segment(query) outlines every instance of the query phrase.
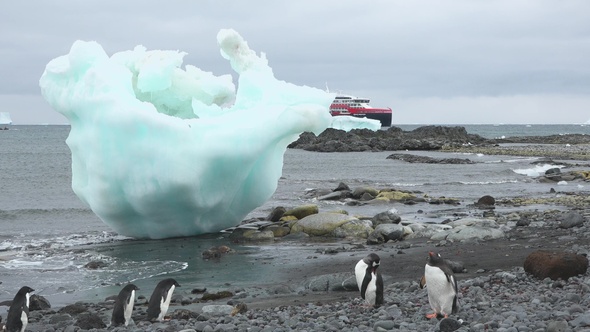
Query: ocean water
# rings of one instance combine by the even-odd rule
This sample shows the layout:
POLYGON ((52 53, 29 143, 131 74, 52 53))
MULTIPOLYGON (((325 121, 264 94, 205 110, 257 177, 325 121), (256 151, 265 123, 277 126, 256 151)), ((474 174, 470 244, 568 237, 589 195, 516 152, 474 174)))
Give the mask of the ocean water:
MULTIPOLYGON (((291 250, 282 245, 237 245, 215 234, 192 238, 151 241, 139 241, 119 236, 98 219, 75 195, 71 188, 71 155, 65 142, 70 126, 12 126, 10 130, 0 132, 0 282, 0 301, 12 298, 17 289, 26 283, 57 306, 81 300, 100 300, 117 293, 122 283, 131 282, 148 289, 155 285, 155 279, 165 275, 174 277, 187 288, 203 287, 225 289, 228 284, 237 287, 254 286, 277 278, 288 277, 288 266, 278 269, 269 262, 291 250), (237 252, 218 261, 205 261, 200 257, 203 250, 220 245, 228 245, 237 252), (83 265, 94 260, 107 262, 106 269, 87 270, 83 265)), ((470 158, 478 163, 470 165, 446 165, 410 164, 385 158, 393 152, 320 153, 289 149, 285 155, 283 173, 276 192, 268 202, 251 213, 249 217, 265 216, 276 206, 290 207, 311 203, 318 204, 321 211, 347 209, 349 213, 368 216, 393 208, 397 209, 403 219, 419 222, 439 222, 453 215, 457 207, 425 204, 405 205, 396 203, 380 206, 352 207, 333 202, 319 202, 305 195, 311 189, 333 189, 342 181, 352 188, 367 185, 383 188, 389 187, 425 193, 432 197, 451 197, 461 199, 461 205, 469 205, 485 194, 498 198, 525 195, 547 195, 554 185, 537 183, 532 177, 547 168, 530 164, 537 158, 522 158, 509 156, 463 155, 435 152, 407 152, 434 157, 453 157, 470 158)), ((488 137, 590 133, 590 126, 576 125, 465 125, 468 132, 488 137)), ((587 190, 576 184, 565 184, 556 189, 563 191, 587 190)), ((418 126, 405 125, 401 129, 410 130, 418 126)), ((306 249, 313 254, 312 246, 306 249)))

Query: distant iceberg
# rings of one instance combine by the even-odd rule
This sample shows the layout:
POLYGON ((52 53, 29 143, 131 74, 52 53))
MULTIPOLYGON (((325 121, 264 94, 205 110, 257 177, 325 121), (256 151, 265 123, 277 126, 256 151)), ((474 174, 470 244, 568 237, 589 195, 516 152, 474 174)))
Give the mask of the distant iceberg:
POLYGON ((298 86, 276 79, 264 54, 258 56, 235 30, 221 30, 217 37, 222 56, 229 61, 234 71, 239 74, 237 92, 230 75, 217 76, 190 65, 181 68, 185 53, 177 51, 149 51, 143 46, 108 56, 97 42, 76 41, 68 54, 49 61, 40 80, 41 93, 53 108, 67 117, 71 125, 71 131, 66 141, 72 153, 72 189, 107 224, 120 234, 133 237, 154 239, 197 235, 214 232, 236 225, 250 212, 264 203, 273 195, 282 172, 283 157, 288 145, 306 131, 318 134, 333 124, 328 109, 335 95, 312 87, 298 86))
POLYGON ((0 112, 0 125, 11 125, 12 123, 11 117, 9 112, 0 112))

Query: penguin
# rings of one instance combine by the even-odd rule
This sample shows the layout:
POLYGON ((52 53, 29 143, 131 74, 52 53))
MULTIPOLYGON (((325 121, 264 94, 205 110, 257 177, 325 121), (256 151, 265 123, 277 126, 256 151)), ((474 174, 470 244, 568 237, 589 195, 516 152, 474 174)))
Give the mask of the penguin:
POLYGON ((458 289, 456 280, 452 270, 443 259, 439 253, 430 251, 425 268, 424 278, 427 290, 429 303, 434 312, 425 316, 430 319, 441 315, 447 318, 449 314, 454 314, 458 311, 457 300, 458 289))
POLYGON ((120 291, 115 302, 112 314, 111 325, 114 326, 119 326, 121 325, 128 326, 130 321, 134 305, 136 291, 140 289, 136 285, 132 284, 128 284, 120 291))
POLYGON ((8 332, 21 332, 25 331, 28 321, 29 307, 31 294, 35 290, 27 286, 22 286, 15 296, 9 308, 6 323, 4 329, 8 332))
POLYGON ((162 280, 158 283, 153 292, 150 298, 148 306, 147 313, 148 320, 152 321, 156 320, 159 321, 163 321, 169 307, 172 295, 175 288, 180 286, 175 279, 171 278, 162 280))
POLYGON ((377 307, 384 303, 383 286, 383 280, 381 274, 377 269, 380 264, 380 259, 378 255, 374 253, 371 253, 358 262, 355 267, 355 273, 357 284, 361 294, 361 296, 366 302, 369 305, 377 307))

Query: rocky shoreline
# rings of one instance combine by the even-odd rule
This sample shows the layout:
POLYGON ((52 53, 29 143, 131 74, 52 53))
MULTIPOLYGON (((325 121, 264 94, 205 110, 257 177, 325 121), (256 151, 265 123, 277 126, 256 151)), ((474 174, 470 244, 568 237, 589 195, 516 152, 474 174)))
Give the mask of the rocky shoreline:
MULTIPOLYGON (((169 311, 170 321, 152 323, 146 320, 146 297, 139 297, 133 315, 134 323, 127 327, 108 327, 114 302, 111 297, 100 302, 75 303, 61 308, 39 307, 31 311, 28 331, 397 331, 590 331, 590 274, 587 270, 587 256, 590 250, 590 196, 587 191, 573 192, 554 191, 540 197, 483 198, 473 204, 459 205, 451 198, 439 198, 382 188, 349 188, 343 184, 337 188, 320 189, 308 194, 324 199, 344 200, 349 204, 377 204, 381 200, 396 200, 409 204, 443 204, 453 209, 452 218, 441 224, 413 223, 400 220, 392 210, 368 217, 349 216, 345 213, 321 213, 312 206, 303 206, 293 210, 277 209, 263 220, 247 220, 240 226, 226 231, 225 236, 234 240, 271 245, 278 249, 287 244, 314 248, 315 253, 308 258, 309 263, 287 272, 290 276, 262 289, 228 288, 226 293, 207 300, 199 289, 177 289, 169 311), (429 250, 436 250, 453 263, 460 290, 460 311, 446 319, 426 320, 425 315, 431 311, 425 290, 418 286, 429 250), (385 279, 385 304, 378 308, 368 308, 362 305, 352 277, 354 264, 369 252, 377 252, 382 260, 381 269, 385 279), (571 277, 552 278, 525 271, 525 260, 538 251, 571 255, 586 261, 582 274, 571 277)), ((436 150, 474 153, 530 155, 567 160, 583 160, 590 147, 584 138, 564 152, 564 143, 548 144, 530 141, 524 145, 498 146, 503 143, 480 139, 453 128, 428 128, 440 133, 440 137, 425 143, 413 137, 403 144, 426 148, 438 146, 436 150), (475 148, 492 149, 477 153, 475 148), (561 153, 572 153, 567 157, 561 157, 561 153), (445 133, 452 139, 443 139, 445 133)), ((588 176, 562 172, 542 175, 537 181, 578 181, 581 185, 589 181, 588 176)), ((319 151, 329 146, 335 149, 339 133, 327 133, 333 137, 321 144, 307 141, 306 148, 315 146, 319 151)), ((203 250, 203 258, 224 259, 225 249, 203 250)), ((370 149, 387 144, 351 144, 352 147, 366 146, 370 149)), ((360 130, 356 135, 371 141, 370 134, 360 130)), ((590 167, 583 163, 574 164, 566 162, 566 166, 590 167)), ((434 162, 416 158, 413 162, 434 162)), ((275 261, 270 263, 281 269, 281 264, 275 261)))

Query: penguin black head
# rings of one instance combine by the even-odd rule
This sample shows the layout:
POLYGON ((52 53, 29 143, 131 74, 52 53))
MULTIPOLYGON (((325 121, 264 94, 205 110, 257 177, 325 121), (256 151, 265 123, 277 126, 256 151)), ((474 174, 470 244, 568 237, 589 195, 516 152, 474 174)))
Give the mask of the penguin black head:
POLYGON ((440 265, 444 263, 443 259, 439 253, 432 251, 430 251, 427 260, 427 264, 434 266, 440 265))
POLYGON ((168 278, 163 280, 158 283, 158 286, 167 286, 167 288, 171 287, 173 285, 176 287, 181 287, 181 286, 175 279, 171 278, 168 278))
POLYGON ((128 293, 132 292, 130 291, 136 291, 140 289, 135 285, 133 284, 128 284, 122 289, 122 293, 124 291, 128 293))
POLYGON ((35 290, 30 287, 26 286, 22 286, 24 287, 21 287, 17 294, 19 294, 23 296, 26 294, 29 294, 35 291, 35 290))
POLYGON ((374 273, 380 264, 380 258, 377 254, 373 253, 368 254, 363 260, 367 265, 369 269, 371 269, 374 273))

